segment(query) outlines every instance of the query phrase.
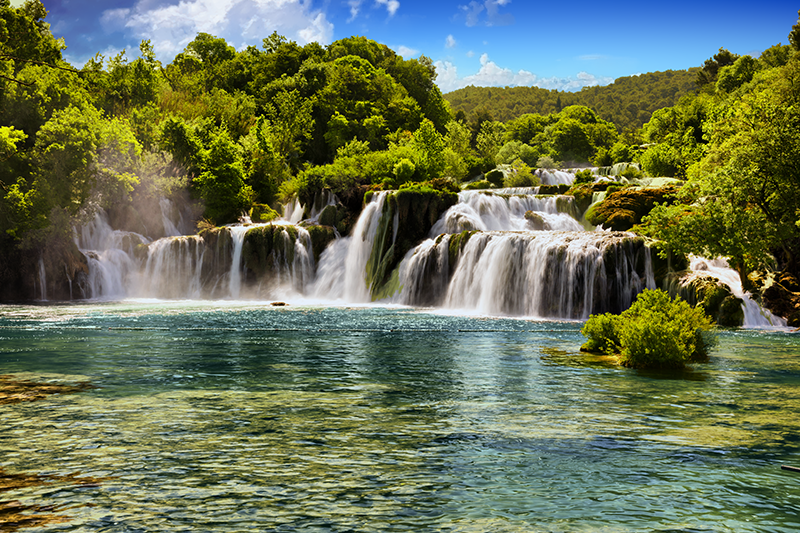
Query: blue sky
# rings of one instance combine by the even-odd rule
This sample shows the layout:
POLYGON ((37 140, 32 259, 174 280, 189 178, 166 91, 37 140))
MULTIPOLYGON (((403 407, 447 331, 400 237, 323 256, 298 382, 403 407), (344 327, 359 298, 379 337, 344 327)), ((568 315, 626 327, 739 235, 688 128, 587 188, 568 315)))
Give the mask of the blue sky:
POLYGON ((626 2, 622 3, 557 1, 527 2, 520 0, 462 0, 446 1, 390 0, 43 0, 54 35, 66 39, 65 59, 78 66, 98 52, 109 57, 126 48, 130 57, 136 57, 140 40, 151 39, 159 59, 166 64, 200 31, 222 37, 239 50, 248 45, 260 46, 262 39, 275 31, 302 45, 315 40, 324 45, 347 36, 362 35, 385 44, 407 58, 423 54, 433 59, 439 75, 437 81, 444 93, 467 85, 496 86, 534 85, 550 89, 575 90, 587 85, 606 84, 621 76, 698 66, 722 46, 738 54, 755 54, 777 43, 788 44, 787 35, 798 19, 798 4, 789 2, 626 2))

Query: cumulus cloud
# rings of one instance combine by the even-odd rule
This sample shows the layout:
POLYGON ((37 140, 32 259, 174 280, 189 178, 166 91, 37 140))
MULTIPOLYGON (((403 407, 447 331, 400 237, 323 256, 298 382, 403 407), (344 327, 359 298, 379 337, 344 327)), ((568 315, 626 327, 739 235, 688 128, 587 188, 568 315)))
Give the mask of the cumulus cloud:
POLYGON ((413 57, 419 54, 419 50, 417 50, 401 45, 396 50, 397 53, 404 58, 408 58, 413 57))
POLYGON ((322 11, 312 9, 309 2, 298 0, 182 0, 177 4, 158 4, 151 0, 139 0, 132 8, 107 10, 102 15, 101 22, 106 30, 124 30, 136 37, 150 39, 160 59, 169 60, 195 38, 198 31, 225 38, 228 42, 259 45, 262 39, 275 31, 300 44, 316 41, 325 44, 330 43, 333 33, 333 26, 322 11))
POLYGON ((388 12, 390 17, 394 16, 400 6, 399 0, 375 0, 377 5, 382 5, 386 8, 388 12))
POLYGON ((491 26, 498 26, 509 25, 514 23, 513 15, 506 13, 501 13, 499 8, 510 4, 512 0, 486 0, 482 2, 472 0, 466 5, 458 5, 458 11, 457 18, 464 20, 466 26, 471 27, 480 25, 491 26))
POLYGON ((448 35, 446 39, 445 44, 446 48, 451 48, 455 47, 457 43, 455 38, 451 35, 448 35))
POLYGON ((484 53, 480 58, 481 67, 477 73, 466 76, 459 76, 457 67, 449 61, 437 61, 435 65, 437 70, 437 84, 443 92, 448 92, 471 85, 478 86, 535 86, 548 89, 555 89, 565 91, 574 91, 586 86, 605 85, 614 82, 613 78, 605 77, 598 77, 585 72, 579 72, 574 77, 566 78, 553 77, 549 78, 542 78, 531 72, 524 70, 513 71, 499 66, 494 62, 490 60, 488 55, 484 53))

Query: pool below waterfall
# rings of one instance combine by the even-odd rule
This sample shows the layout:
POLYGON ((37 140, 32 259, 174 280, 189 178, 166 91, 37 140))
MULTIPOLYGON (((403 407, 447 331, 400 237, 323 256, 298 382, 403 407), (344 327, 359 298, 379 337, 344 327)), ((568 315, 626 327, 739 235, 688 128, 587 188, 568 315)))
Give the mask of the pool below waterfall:
POLYGON ((780 470, 781 464, 800 464, 800 338, 786 331, 722 330, 710 362, 678 374, 650 373, 616 367, 604 359, 580 354, 582 322, 460 316, 406 307, 270 306, 265 302, 136 300, 110 303, 0 307, 0 374, 38 381, 91 382, 97 389, 0 406, 0 472, 52 476, 50 482, 0 493, 0 500, 13 500, 59 517, 40 531, 132 532, 137 531, 493 531, 536 532, 585 531, 787 532, 800 530, 800 475, 780 470))

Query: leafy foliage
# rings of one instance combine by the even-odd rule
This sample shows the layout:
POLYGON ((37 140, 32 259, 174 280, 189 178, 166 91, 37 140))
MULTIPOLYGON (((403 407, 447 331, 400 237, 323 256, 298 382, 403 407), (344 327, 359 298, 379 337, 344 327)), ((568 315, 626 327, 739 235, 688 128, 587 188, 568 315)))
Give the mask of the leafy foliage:
MULTIPOLYGON (((655 110, 674 105, 681 97, 695 90, 696 73, 699 69, 658 72, 619 78, 611 85, 584 88, 577 92, 565 92, 532 87, 511 87, 505 88, 469 86, 443 95, 455 112, 461 111, 473 121, 477 118, 479 112, 487 113, 498 121, 509 122, 528 114, 546 115, 558 113, 565 106, 577 105, 589 107, 605 120, 614 123, 620 130, 633 131, 649 120, 655 110), (561 108, 556 104, 561 100, 561 108)), ((526 138, 516 138, 527 143, 536 133, 526 138)))
POLYGON ((694 308, 683 300, 670 298, 666 292, 661 290, 644 290, 637 298, 631 307, 619 315, 592 315, 581 331, 589 339, 583 348, 587 350, 620 355, 620 364, 636 368, 656 368, 681 369, 688 363, 707 359, 709 350, 716 340, 708 334, 713 324, 700 307, 694 308))

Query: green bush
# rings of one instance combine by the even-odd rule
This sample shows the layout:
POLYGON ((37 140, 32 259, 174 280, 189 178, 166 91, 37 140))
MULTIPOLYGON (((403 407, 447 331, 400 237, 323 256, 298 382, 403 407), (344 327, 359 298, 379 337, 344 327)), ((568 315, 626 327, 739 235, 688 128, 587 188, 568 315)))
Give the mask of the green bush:
POLYGON ((575 177, 573 183, 576 184, 580 184, 593 183, 594 179, 593 173, 591 169, 585 169, 575 173, 575 177))
POLYGON ((664 290, 646 290, 640 293, 632 306, 618 316, 608 314, 591 316, 581 331, 588 339, 583 350, 619 354, 621 364, 628 367, 682 369, 688 362, 705 360, 715 339, 708 333, 713 324, 701 308, 694 308, 679 298, 671 299, 664 290))
POLYGON ((485 180, 491 183, 495 187, 503 187, 505 176, 502 170, 498 169, 493 169, 484 175, 485 180))
POLYGON ((511 168, 508 173, 503 182, 505 187, 536 187, 539 183, 539 177, 534 174, 529 166, 525 162, 520 159, 516 159, 512 164, 511 168))

